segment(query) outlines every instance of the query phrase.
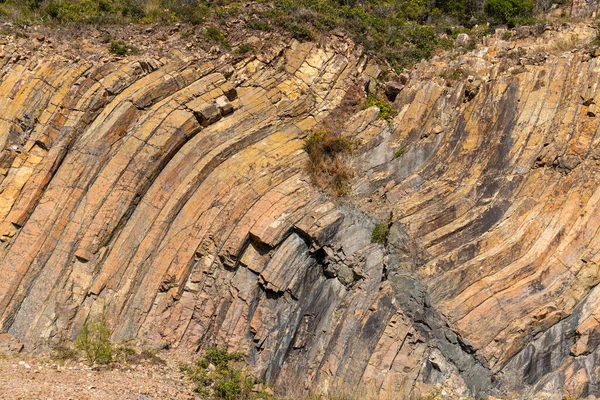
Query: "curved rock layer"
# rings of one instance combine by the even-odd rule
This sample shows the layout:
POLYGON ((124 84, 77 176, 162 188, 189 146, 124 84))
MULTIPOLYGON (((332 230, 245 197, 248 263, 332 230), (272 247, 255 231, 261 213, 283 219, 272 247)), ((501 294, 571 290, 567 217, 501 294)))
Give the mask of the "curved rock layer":
POLYGON ((508 71, 489 45, 474 58, 483 81, 447 84, 440 78, 426 79, 419 69, 394 101, 399 114, 388 124, 373 106, 346 119, 342 132, 361 144, 353 157, 354 181, 351 197, 333 201, 312 187, 305 171, 304 137, 343 108, 354 87, 361 89, 379 73, 349 42, 336 38, 321 46, 310 43, 274 44, 269 51, 245 60, 185 58, 128 59, 106 63, 66 62, 58 56, 24 60, 8 53, 0 62, 0 280, 0 328, 32 346, 75 338, 85 319, 105 307, 116 339, 167 345, 184 358, 213 343, 244 351, 256 373, 298 395, 311 391, 348 392, 380 397, 419 396, 440 385, 458 395, 515 392, 527 397, 535 393, 568 393, 577 397, 599 393, 598 343, 600 213, 598 120, 583 99, 597 98, 600 62, 574 52, 508 71), (391 227, 386 246, 371 243, 371 233, 377 220, 390 221, 391 227))

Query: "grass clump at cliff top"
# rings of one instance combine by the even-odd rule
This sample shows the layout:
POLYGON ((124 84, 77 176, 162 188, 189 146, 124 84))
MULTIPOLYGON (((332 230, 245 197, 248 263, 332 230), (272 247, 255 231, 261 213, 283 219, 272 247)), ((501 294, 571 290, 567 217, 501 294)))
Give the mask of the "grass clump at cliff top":
POLYGON ((238 352, 229 352, 227 348, 212 347, 205 351, 205 356, 192 365, 182 365, 181 369, 195 385, 194 390, 197 394, 205 398, 224 400, 236 400, 271 399, 272 397, 268 392, 269 390, 265 387, 252 376, 243 370, 245 354, 238 352))
POLYGON ((349 139, 326 130, 318 130, 311 133, 305 140, 303 148, 308 155, 307 170, 311 178, 312 183, 325 192, 340 198, 350 193, 350 180, 353 175, 348 156, 352 151, 352 143, 349 139))

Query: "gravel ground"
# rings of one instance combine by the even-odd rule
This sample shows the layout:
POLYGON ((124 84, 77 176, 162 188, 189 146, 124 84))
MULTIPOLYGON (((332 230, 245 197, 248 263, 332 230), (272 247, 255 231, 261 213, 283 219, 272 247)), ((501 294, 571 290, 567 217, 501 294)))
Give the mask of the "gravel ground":
POLYGON ((65 400, 69 399, 76 400, 94 399, 111 400, 134 400, 166 399, 189 400, 197 399, 189 389, 185 376, 173 365, 130 365, 117 368, 97 370, 73 361, 60 365, 48 360, 30 358, 25 355, 0 356, 0 400, 24 399, 28 400, 65 400))

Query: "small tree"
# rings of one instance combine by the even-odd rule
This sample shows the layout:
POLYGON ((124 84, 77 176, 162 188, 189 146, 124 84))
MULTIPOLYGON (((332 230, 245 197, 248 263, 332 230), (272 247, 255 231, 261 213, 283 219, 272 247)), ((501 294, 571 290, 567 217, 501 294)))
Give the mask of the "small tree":
POLYGON ((99 364, 109 364, 112 360, 112 344, 110 340, 111 332, 106 315, 106 309, 104 306, 102 313, 96 318, 91 321, 88 315, 77 338, 73 346, 78 350, 84 353, 90 363, 99 364))

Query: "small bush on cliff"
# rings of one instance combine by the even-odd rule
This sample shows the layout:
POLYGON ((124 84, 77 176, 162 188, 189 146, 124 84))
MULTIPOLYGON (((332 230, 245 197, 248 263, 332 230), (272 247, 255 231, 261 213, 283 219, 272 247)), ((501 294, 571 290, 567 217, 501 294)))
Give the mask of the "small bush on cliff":
POLYGON ((371 241, 373 243, 381 244, 385 244, 387 242, 387 238, 389 234, 389 224, 386 220, 385 222, 381 222, 376 224, 372 232, 371 241))
POLYGON ((254 47, 252 45, 248 44, 243 44, 241 45, 234 50, 235 54, 240 55, 244 55, 250 52, 252 52, 254 51, 254 47))
POLYGON ((231 45, 229 43, 225 38, 224 34, 217 28, 209 26, 206 30, 206 38, 211 41, 220 45, 227 49, 231 49, 231 45))
POLYGON ((239 352, 229 352, 227 348, 212 347, 206 351, 205 356, 192 365, 188 366, 182 366, 181 370, 187 374, 189 378, 195 385, 194 391, 201 396, 208 398, 223 400, 238 400, 267 399, 271 397, 269 394, 264 392, 262 385, 258 384, 255 378, 243 370, 243 360, 246 354, 239 352))
POLYGON ((400 158, 406 151, 405 147, 400 149, 396 150, 394 154, 394 159, 400 158))
POLYGON ((114 40, 110 42, 109 48, 109 52, 115 55, 120 56, 126 56, 138 53, 140 51, 136 47, 125 42, 120 40, 114 40))
POLYGON ((368 97, 366 102, 364 106, 365 109, 373 106, 377 106, 380 110, 378 118, 382 118, 388 120, 395 116, 397 112, 394 108, 388 101, 371 94, 368 97))
POLYGON ((83 352, 88 361, 93 364, 107 364, 111 362, 113 358, 113 346, 110 339, 112 333, 107 320, 105 308, 97 318, 92 319, 86 318, 82 328, 74 344, 76 350, 83 352))
POLYGON ((350 180, 353 174, 349 164, 348 156, 352 150, 352 144, 350 140, 340 135, 337 135, 325 130, 319 130, 312 133, 306 138, 303 149, 308 155, 307 169, 313 183, 324 191, 333 195, 340 197, 346 195, 350 192, 350 180))

